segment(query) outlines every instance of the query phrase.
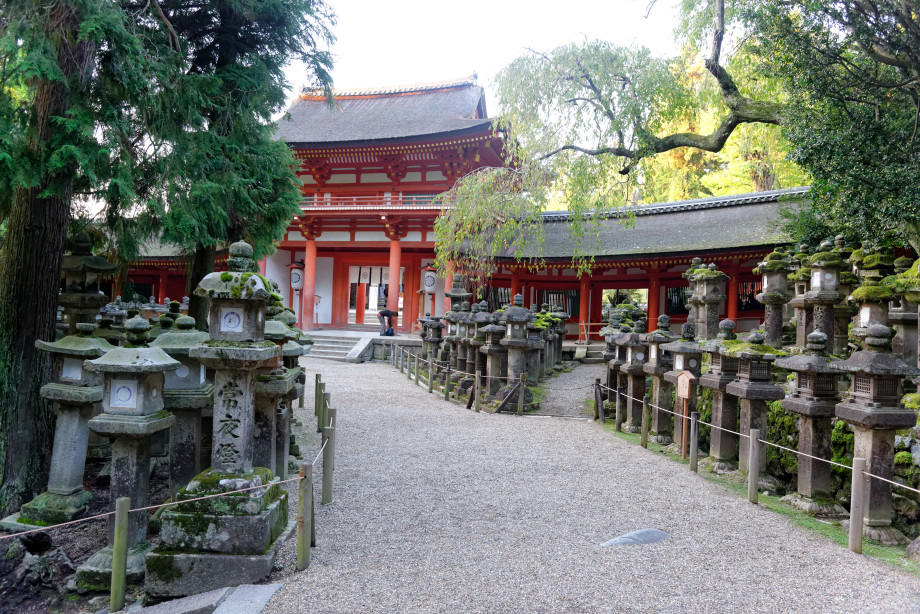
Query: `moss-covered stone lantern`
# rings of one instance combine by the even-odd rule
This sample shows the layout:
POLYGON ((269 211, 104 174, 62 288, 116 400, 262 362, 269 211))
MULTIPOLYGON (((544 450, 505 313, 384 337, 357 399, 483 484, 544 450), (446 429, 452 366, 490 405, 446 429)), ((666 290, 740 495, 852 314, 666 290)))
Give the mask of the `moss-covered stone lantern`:
POLYGON ((797 492, 782 499, 790 505, 814 515, 831 516, 845 515, 845 511, 832 498, 831 466, 827 463, 813 458, 828 459, 832 457, 831 448, 832 420, 837 399, 837 384, 838 372, 830 367, 830 357, 825 353, 828 337, 817 327, 807 338, 806 353, 778 359, 775 364, 779 367, 795 373, 794 391, 781 401, 782 407, 799 415, 798 426, 798 451, 804 454, 797 458, 797 492))
MULTIPOLYGON (((920 370, 890 353, 890 341, 894 332, 882 324, 871 324, 866 330, 865 349, 854 352, 848 359, 829 363, 834 371, 851 374, 851 385, 846 399, 835 406, 836 416, 851 425, 854 431, 854 456, 866 458, 866 471, 887 480, 892 480, 895 434, 897 430, 914 426, 917 421, 916 413, 901 404, 903 378, 920 376, 920 370)), ((892 484, 867 477, 864 533, 866 537, 887 545, 908 543, 908 539, 892 525, 892 484)))
POLYGON ((194 317, 180 316, 176 321, 176 329, 162 334, 149 345, 161 349, 181 363, 177 370, 166 372, 164 390, 164 407, 176 417, 175 421, 170 429, 170 492, 173 496, 204 468, 201 464, 201 451, 204 439, 210 440, 210 433, 205 437, 202 432, 202 413, 213 404, 214 385, 206 379, 206 371, 203 365, 189 355, 189 351, 209 339, 208 333, 196 330, 194 317))
POLYGON ((57 414, 47 490, 23 505, 20 511, 0 521, 0 528, 10 531, 19 532, 70 521, 83 515, 92 497, 83 487, 83 477, 89 435, 88 420, 102 399, 103 390, 101 374, 83 368, 84 360, 101 356, 115 348, 104 340, 92 336, 95 324, 77 323, 77 335, 66 336, 56 342, 36 341, 36 347, 52 354, 52 382, 42 385, 41 396, 53 403, 57 414))
POLYGON ((809 246, 803 244, 799 246, 799 251, 793 255, 792 263, 795 270, 787 276, 793 287, 793 297, 789 303, 795 314, 796 338, 795 346, 805 348, 807 336, 814 328, 812 303, 805 296, 810 291, 811 269, 806 263, 811 253, 809 246))
POLYGON ((699 378, 699 385, 712 390, 712 424, 721 428, 713 428, 711 432, 709 459, 708 463, 713 465, 713 470, 722 471, 733 468, 738 458, 739 437, 733 433, 738 431, 738 397, 726 391, 728 385, 737 378, 738 358, 722 355, 723 342, 734 341, 737 337, 734 331, 736 323, 728 318, 720 322, 720 335, 703 346, 703 351, 710 355, 710 370, 699 378))
POLYGON ((724 290, 725 281, 730 277, 717 269, 714 262, 707 267, 697 270, 694 279, 696 285, 695 294, 697 298, 699 326, 697 328, 697 335, 699 339, 704 340, 714 338, 718 335, 719 314, 726 297, 724 290))
POLYGON ((491 314, 491 322, 479 329, 486 335, 486 341, 479 351, 486 356, 486 374, 488 378, 485 391, 487 395, 494 396, 502 386, 502 378, 506 375, 507 365, 507 349, 501 344, 506 328, 499 320, 501 316, 497 313, 491 314))
MULTIPOLYGON (((175 419, 165 408, 164 397, 165 372, 176 370, 182 365, 159 348, 147 347, 149 324, 144 318, 136 317, 125 323, 126 345, 113 349, 99 358, 84 361, 84 369, 103 374, 102 413, 89 420, 88 427, 98 434, 113 439, 109 495, 112 508, 118 498, 129 497, 133 508, 143 508, 149 504, 150 437, 171 427, 175 419)), ((147 525, 147 511, 140 511, 129 514, 127 536, 128 557, 127 568, 127 583, 136 585, 144 576, 144 557, 153 547, 146 541, 147 525)), ((77 569, 76 580, 78 587, 90 587, 109 584, 111 577, 115 516, 108 516, 108 545, 93 555, 77 569)))
POLYGON ((480 350, 487 343, 485 328, 491 324, 492 320, 492 315, 488 310, 488 304, 485 300, 476 305, 470 319, 470 325, 472 328, 472 335, 469 340, 469 348, 467 365, 468 371, 474 374, 483 370, 484 357, 480 350))
MULTIPOLYGON (((768 402, 784 398, 784 390, 772 382, 772 366, 775 359, 787 353, 764 344, 765 338, 761 333, 754 331, 745 340, 725 341, 720 351, 722 358, 738 358, 737 379, 726 386, 726 392, 740 398, 740 406, 739 433, 748 434, 751 429, 759 429, 761 433, 767 433, 768 402)), ((739 466, 743 468, 748 467, 749 445, 741 445, 739 452, 739 466)), ((766 468, 765 444, 760 442, 758 455, 761 472, 766 468)))
POLYGON ((839 274, 844 265, 839 253, 834 250, 834 245, 829 240, 821 243, 817 252, 809 257, 804 264, 810 267, 811 273, 810 288, 805 297, 813 306, 815 329, 820 329, 828 338, 833 339, 835 332, 835 325, 834 306, 844 298, 839 291, 839 274))
MULTIPOLYGON (((896 333, 892 343, 892 353, 901 356, 907 364, 918 364, 918 305, 905 297, 905 287, 895 281, 895 297, 891 302, 889 308, 889 320, 896 333)), ((900 276, 909 272, 913 264, 911 258, 901 257, 894 261, 894 274, 900 276)))
POLYGON ((64 290, 59 296, 59 304, 62 308, 68 327, 68 334, 76 334, 78 323, 95 323, 99 311, 108 301, 108 297, 100 291, 100 282, 106 277, 113 275, 117 266, 103 258, 92 255, 92 244, 86 232, 81 232, 73 238, 71 253, 62 257, 61 272, 64 277, 64 290))
MULTIPOLYGON (((664 374, 664 379, 673 385, 677 384, 680 373, 685 370, 690 372, 695 378, 690 384, 689 396, 687 410, 687 416, 696 411, 697 401, 697 383, 701 374, 703 349, 701 343, 695 341, 695 327, 688 322, 683 325, 680 339, 669 343, 660 344, 659 350, 663 350, 671 353, 673 369, 664 374)), ((683 421, 678 419, 674 421, 673 430, 674 441, 680 442, 682 437, 683 421)))
POLYGON ((518 294, 513 297, 513 306, 504 309, 503 318, 506 324, 506 335, 499 343, 508 350, 508 385, 513 386, 520 381, 521 374, 526 374, 526 358, 525 353, 529 346, 527 325, 531 320, 533 316, 529 309, 523 308, 523 296, 518 294))
POLYGON ((663 445, 672 443, 672 426, 671 415, 667 410, 673 411, 673 385, 664 379, 664 374, 673 369, 672 356, 669 352, 660 348, 662 344, 672 343, 678 337, 670 332, 670 317, 663 314, 658 317, 657 327, 655 331, 646 335, 646 339, 649 345, 649 359, 643 366, 643 371, 652 378, 651 413, 650 431, 654 442, 663 445))
POLYGON ((623 344, 626 349, 626 361, 619 369, 626 379, 626 391, 627 397, 625 401, 626 411, 625 430, 629 432, 637 432, 641 431, 643 405, 642 400, 645 396, 646 390, 646 375, 644 371, 644 366, 648 360, 649 344, 646 338, 644 323, 639 321, 636 332, 627 334, 623 344))
POLYGON ((754 297, 765 306, 765 313, 764 324, 766 344, 776 348, 782 347, 783 318, 784 306, 793 297, 789 290, 789 284, 788 275, 793 271, 789 255, 784 248, 776 248, 754 270, 754 274, 760 274, 762 278, 762 291, 754 297))

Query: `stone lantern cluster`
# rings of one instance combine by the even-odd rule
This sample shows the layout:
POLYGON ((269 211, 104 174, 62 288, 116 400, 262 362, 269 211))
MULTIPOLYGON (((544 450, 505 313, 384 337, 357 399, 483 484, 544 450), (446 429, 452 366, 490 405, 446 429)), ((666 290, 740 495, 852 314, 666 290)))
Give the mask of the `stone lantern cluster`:
POLYGON ((645 336, 649 347, 648 360, 643 366, 644 373, 651 376, 652 382, 650 430, 653 434, 652 439, 656 444, 667 445, 672 443, 672 415, 665 410, 673 411, 673 383, 664 379, 664 375, 673 369, 673 363, 671 353, 661 348, 662 344, 668 344, 675 341, 678 337, 670 332, 670 317, 662 314, 658 319, 657 329, 645 336))
POLYGON ((738 456, 739 439, 734 433, 738 431, 738 397, 727 392, 727 386, 737 378, 738 374, 739 359, 731 356, 722 354, 723 342, 736 340, 737 336, 734 332, 735 322, 729 319, 720 322, 720 334, 716 340, 712 340, 703 346, 703 351, 710 355, 710 372, 700 376, 699 385, 712 390, 712 424, 718 428, 712 428, 708 463, 712 463, 714 471, 724 471, 732 468, 738 456))
POLYGON ((755 298, 765 306, 764 328, 765 332, 765 343, 770 346, 776 348, 782 347, 782 339, 784 315, 784 307, 791 299, 788 276, 793 270, 790 257, 784 249, 778 248, 772 252, 754 269, 754 273, 762 276, 762 290, 755 298))
POLYGON ((67 325, 67 334, 77 334, 77 323, 86 323, 95 324, 100 310, 108 301, 107 296, 100 291, 100 283, 104 278, 114 274, 115 265, 100 257, 92 255, 92 246, 89 237, 84 231, 73 238, 73 247, 70 254, 63 257, 61 264, 61 270, 64 277, 64 289, 59 298, 59 304, 62 308, 67 325))
MULTIPOLYGON (((665 381, 673 385, 677 384, 679 375, 683 371, 689 371, 695 378, 690 385, 687 412, 687 416, 696 411, 697 403, 697 383, 701 374, 703 345, 695 340, 695 327, 689 322, 683 324, 680 339, 659 345, 659 349, 670 353, 672 357, 672 370, 664 373, 663 377, 665 381)), ((683 420, 675 418, 673 422, 673 441, 678 442, 682 441, 683 429, 683 420)))
POLYGON ((793 288, 793 296, 789 303, 794 311, 796 338, 795 346, 802 347, 806 346, 806 337, 814 329, 812 304, 806 296, 810 289, 811 275, 811 270, 805 263, 810 256, 811 250, 807 244, 801 244, 792 259, 793 272, 789 274, 788 278, 793 288))

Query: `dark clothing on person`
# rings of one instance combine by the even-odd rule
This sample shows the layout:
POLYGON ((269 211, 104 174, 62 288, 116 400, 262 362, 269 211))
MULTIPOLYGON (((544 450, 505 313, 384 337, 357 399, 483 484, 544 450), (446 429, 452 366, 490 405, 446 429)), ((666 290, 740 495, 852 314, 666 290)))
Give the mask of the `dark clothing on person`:
POLYGON ((392 327, 393 318, 397 315, 398 312, 387 309, 385 309, 378 312, 377 316, 381 327, 380 335, 385 335, 388 329, 392 327))

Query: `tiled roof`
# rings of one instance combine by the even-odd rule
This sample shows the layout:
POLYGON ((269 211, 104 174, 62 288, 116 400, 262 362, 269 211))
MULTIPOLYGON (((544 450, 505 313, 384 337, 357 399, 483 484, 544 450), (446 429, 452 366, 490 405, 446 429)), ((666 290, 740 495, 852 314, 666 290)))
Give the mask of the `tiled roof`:
MULTIPOLYGON (((635 225, 626 228, 626 214, 622 211, 611 212, 599 220, 597 230, 589 229, 580 246, 582 253, 602 258, 706 252, 789 243, 790 239, 776 224, 780 208, 802 200, 809 188, 792 188, 766 192, 637 206, 630 209, 635 215, 635 225)), ((572 258, 577 244, 569 234, 570 215, 565 212, 549 212, 544 215, 544 243, 540 246, 535 246, 529 256, 549 258, 572 258)))
POLYGON ((315 92, 306 92, 296 99, 288 109, 287 116, 280 120, 276 138, 293 145, 310 146, 415 138, 487 127, 492 123, 486 116, 483 88, 475 84, 475 80, 470 78, 457 81, 399 88, 388 88, 336 92, 334 106, 330 107, 326 99, 315 92))

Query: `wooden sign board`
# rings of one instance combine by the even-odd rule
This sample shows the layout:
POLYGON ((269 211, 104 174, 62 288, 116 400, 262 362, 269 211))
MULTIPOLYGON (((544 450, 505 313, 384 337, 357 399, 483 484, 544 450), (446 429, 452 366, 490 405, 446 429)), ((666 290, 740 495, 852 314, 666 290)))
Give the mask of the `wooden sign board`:
POLYGON ((697 379, 690 371, 684 370, 677 375, 677 389, 676 396, 680 398, 688 399, 690 395, 690 384, 697 379))

